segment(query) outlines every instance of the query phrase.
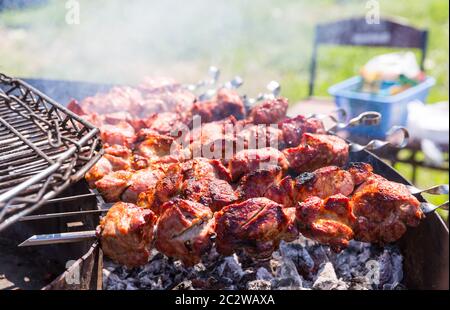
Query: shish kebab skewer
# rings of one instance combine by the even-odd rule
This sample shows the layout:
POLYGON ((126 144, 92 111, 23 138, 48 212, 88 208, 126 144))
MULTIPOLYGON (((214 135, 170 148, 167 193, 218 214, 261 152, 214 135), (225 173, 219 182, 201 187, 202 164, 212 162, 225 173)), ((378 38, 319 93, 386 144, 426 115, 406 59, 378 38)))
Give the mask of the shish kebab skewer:
MULTIPOLYGON (((46 244, 66 242, 75 242, 80 241, 91 238, 95 238, 95 231, 91 231, 89 232, 65 233, 60 234, 40 235, 34 236, 24 242, 21 246, 39 245, 46 244)), ((417 188, 413 188, 414 194, 418 194, 423 192, 427 192, 433 194, 448 194, 448 185, 439 185, 423 190, 419 191, 417 188)), ((421 207, 424 213, 428 213, 435 209, 439 207, 445 207, 445 204, 448 208, 448 202, 440 206, 434 206, 430 204, 426 203, 422 203, 421 207)))
MULTIPOLYGON (((348 124, 344 125, 340 124, 339 128, 343 128, 352 127, 361 124, 371 125, 376 124, 375 120, 379 119, 379 114, 372 112, 366 112, 355 118, 351 120, 348 124)), ((39 215, 35 215, 29 216, 22 218, 22 221, 43 219, 48 218, 60 217, 67 216, 75 216, 81 214, 94 214, 108 211, 104 209, 102 210, 95 210, 72 212, 39 215)), ((365 147, 372 149, 376 148, 380 148, 388 144, 388 141, 380 141, 376 140, 371 142, 365 147)), ((359 151, 363 149, 364 147, 357 144, 353 144, 352 150, 359 151)), ((405 138, 401 144, 404 144, 406 139, 405 138)), ((433 206, 429 206, 428 208, 433 208, 433 206)))
MULTIPOLYGON (((343 129, 360 125, 364 125, 369 126, 378 124, 381 118, 380 114, 376 112, 365 112, 352 119, 346 124, 341 123, 337 123, 332 129, 329 129, 330 132, 337 129, 343 129)), ((21 221, 38 220, 51 218, 71 216, 75 216, 83 214, 92 214, 103 213, 108 211, 112 204, 103 204, 103 208, 99 210, 74 211, 72 212, 55 213, 36 215, 32 215, 23 217, 19 220, 21 221)), ((384 147, 386 145, 391 143, 388 141, 372 140, 365 146, 353 143, 350 143, 350 150, 357 152, 366 149, 372 150, 384 147)), ((314 115, 307 118, 317 117, 324 118, 329 117, 336 122, 339 121, 332 115, 314 115)), ((402 147, 407 141, 405 138, 398 147, 402 147)), ((343 111, 336 111, 342 115, 343 115, 343 111)), ((407 137, 407 132, 405 132, 405 137, 407 137)), ((403 130, 402 128, 399 129, 403 130)))
MULTIPOLYGON (((113 203, 104 203, 101 209, 95 210, 88 210, 68 212, 56 213, 52 213, 32 215, 22 217, 19 221, 25 221, 40 220, 54 218, 75 216, 84 215, 93 215, 108 212, 113 203)), ((420 195, 424 193, 435 195, 449 195, 449 184, 442 184, 429 187, 430 188, 420 189, 414 186, 406 185, 406 186, 412 195, 420 195)), ((437 209, 447 210, 449 202, 448 201, 438 205, 434 205, 430 203, 423 202, 421 205, 422 210, 425 214, 430 213, 437 209)))
MULTIPOLYGON (((156 232, 156 247, 166 255, 181 259, 189 264, 195 263, 199 258, 189 252, 201 253, 212 246, 209 236, 214 237, 218 234, 221 238, 217 244, 221 253, 228 254, 238 248, 242 248, 253 251, 258 250, 253 255, 259 257, 271 253, 281 239, 289 241, 295 239, 298 233, 295 227, 302 227, 301 232, 307 236, 338 248, 346 238, 351 238, 353 233, 348 232, 342 236, 332 234, 330 239, 329 233, 321 231, 321 227, 326 221, 328 226, 333 218, 326 215, 322 220, 319 212, 319 219, 306 220, 311 216, 311 211, 317 214, 314 204, 322 203, 318 197, 313 196, 303 202, 296 208, 285 208, 281 205, 266 198, 253 198, 227 206, 215 215, 215 222, 212 221, 213 215, 210 209, 200 204, 180 199, 175 199, 163 214, 158 223, 150 210, 123 203, 117 203, 114 211, 106 216, 106 220, 102 220, 103 229, 113 229, 116 235, 118 227, 107 228, 109 224, 122 225, 122 221, 111 221, 111 216, 125 216, 125 223, 136 222, 138 231, 153 230, 154 225, 158 225, 156 232), (173 225, 180 223, 179 216, 186 217, 178 212, 180 207, 187 213, 193 207, 203 216, 186 218, 190 221, 187 225, 174 230, 173 225), (297 213, 296 224, 292 224, 284 212, 297 213), (254 240, 260 238, 264 241, 246 244, 248 236, 254 240), (141 212, 145 212, 146 221, 139 220, 141 212), (250 223, 255 226, 251 229, 244 228, 250 223), (168 231, 179 231, 173 235, 165 233, 168 231), (314 235, 308 235, 309 229, 313 229, 314 235), (237 226, 229 223, 243 223, 237 226), (274 233, 280 237, 269 236, 274 233), (214 222, 215 228, 209 228, 214 222), (132 213, 140 215, 135 217, 132 213), (202 240, 199 246, 198 240, 202 240), (126 209, 126 213, 121 212, 126 209), (131 217, 127 214, 131 212, 131 217), (305 228, 310 227, 305 232, 305 228), (265 237, 267 233, 269 237, 265 237)), ((80 241, 96 237, 96 231, 42 235, 34 236, 20 246, 38 245, 80 241)), ((341 194, 331 196, 324 201, 324 207, 342 208, 346 206, 348 199, 341 194)), ((429 190, 433 193, 440 193, 445 186, 429 190)), ((105 248, 109 243, 106 236, 102 234, 105 248)), ((134 242, 133 244, 143 251, 147 248, 134 242)), ((154 235, 143 238, 150 244, 154 235)), ((137 264, 145 263, 145 255, 138 260, 137 264)), ((354 204, 361 200, 356 191, 354 204)), ((334 216, 346 216, 338 212, 334 216)), ((365 238, 363 225, 363 233, 361 238, 365 238)), ((325 213, 335 212, 331 209, 325 213)), ((380 182, 393 183, 385 180, 380 182)), ((131 241, 136 239, 129 236, 131 241)), ((374 178, 379 181, 379 176, 374 178)), ((371 197, 370 193, 367 197, 371 197)))
MULTIPOLYGON (((275 214, 278 214, 278 217, 281 216, 281 218, 285 218, 283 215, 282 206, 274 202, 267 199, 260 198, 255 200, 254 199, 248 203, 248 206, 255 207, 261 209, 255 213, 258 214, 264 210, 262 209, 266 210, 265 207, 259 208, 261 207, 258 207, 258 203, 260 204, 269 206, 267 210, 267 212, 275 212, 275 214)), ((169 248, 168 248, 161 250, 170 256, 173 256, 180 251, 181 248, 182 252, 184 250, 183 254, 184 255, 177 257, 187 261, 188 263, 192 263, 196 260, 195 256, 192 261, 187 260, 188 257, 192 257, 192 255, 187 255, 190 253, 186 253, 186 248, 187 250, 188 246, 184 243, 189 241, 189 239, 184 242, 182 242, 177 246, 175 246, 175 252, 171 254, 170 249, 174 250, 172 246, 175 241, 171 242, 170 242, 173 238, 166 241, 168 242, 161 242, 157 243, 159 248, 160 248, 164 245, 168 246, 169 244, 169 248)), ((198 204, 197 209, 198 207, 200 211, 205 212, 206 212, 206 219, 200 221, 198 220, 189 224, 188 225, 189 231, 198 231, 195 229, 192 228, 194 227, 204 227, 202 226, 198 226, 199 224, 201 225, 205 223, 206 223, 208 218, 212 218, 208 214, 212 215, 211 211, 208 208, 198 204)), ((272 239, 272 241, 268 240, 269 243, 268 243, 259 250, 263 251, 270 252, 274 245, 272 239)), ((139 258, 143 260, 139 260, 138 262, 134 261, 136 264, 144 263, 144 259, 141 258, 143 257, 137 254, 145 249, 145 246, 143 249, 140 243, 134 246, 140 247, 141 251, 136 251, 136 257, 141 257, 139 258)), ((231 212, 237 208, 229 206, 231 207, 226 207, 224 208, 228 211, 224 213, 222 211, 222 214, 226 217, 230 216, 233 213, 228 213, 229 210, 231 212)), ((130 209, 128 207, 124 207, 128 205, 120 202, 119 209, 121 208, 126 210, 134 210, 136 211, 137 209, 133 207, 130 209)), ((281 224, 280 224, 283 229, 286 228, 288 221, 283 219, 281 224)), ((186 233, 187 230, 183 229, 181 229, 180 233, 175 235, 177 236, 181 236, 186 233)), ((114 257, 116 255, 120 255, 120 252, 115 251, 110 249, 109 253, 113 253, 114 257)), ((63 237, 68 237, 66 236, 57 235, 55 236, 51 236, 54 237, 60 241, 62 236, 63 237)), ((293 236, 297 235, 294 233, 292 234, 287 234, 287 238, 294 238, 291 236, 293 236), (288 236, 290 235, 291 237, 288 236)), ((279 226, 277 224, 276 226, 272 226, 274 227, 275 231, 277 231, 279 226)), ((153 220, 150 220, 150 224, 149 225, 153 227, 153 220)), ((156 239, 157 241, 165 238, 160 236, 160 237, 156 239)), ((254 217, 252 215, 251 218, 246 221, 247 222, 251 221, 254 217)), ((208 239, 203 237, 199 239, 204 241, 208 239)), ((182 223, 180 222, 182 221, 176 221, 173 223, 178 224, 182 223)), ((226 247, 224 250, 222 246, 222 252, 227 252, 226 247)), ((107 246, 105 244, 112 244, 109 242, 105 242, 103 246, 107 246)), ((193 246, 198 243, 196 243, 194 241, 194 245, 190 245, 189 244, 189 248, 193 246)), ((239 203, 238 205, 238 210, 242 207, 239 203)), ((42 239, 38 241, 40 242, 46 242, 46 240, 42 240, 42 239)), ((205 244, 204 247, 207 248, 209 244, 205 244)), ((116 229, 114 228, 110 228, 114 231, 116 231, 116 229)), ((152 217, 150 213, 147 217, 152 217)), ((150 243, 150 236, 149 236, 148 239, 150 243)), ((163 217, 164 219, 164 215, 167 213, 163 213, 163 217)), ((258 230, 257 228, 256 233, 258 233, 259 229, 258 230)), ((196 203, 192 202, 191 203, 195 205, 195 204, 196 203)), ((135 239, 136 238, 132 238, 131 241, 135 239)), ((116 249, 117 245, 113 247, 116 249)), ((245 216, 245 213, 241 215, 245 216)), ((122 219, 118 222, 122 222, 122 219)), ((150 227, 146 227, 149 229, 150 231, 150 227)), ((244 244, 240 244, 241 247, 244 244)), ((123 217, 121 215, 120 218, 122 218, 123 217)), ((225 234, 220 234, 223 235, 227 235, 225 234)), ((169 219, 171 218, 169 215, 169 219)), ((270 234, 270 230, 268 233, 270 234)), ((195 238, 196 234, 194 234, 195 238)), ((112 243, 113 245, 115 241, 112 243)), ((120 261, 120 257, 118 260, 120 261)), ((236 205, 235 203, 233 206, 236 205)), ((262 238, 264 235, 263 233, 262 238)), ((114 221, 111 222, 114 223, 114 221)), ((164 223, 164 221, 161 222, 164 223)), ((161 230, 164 231, 164 229, 161 230)), ((107 216, 108 217, 109 213, 107 216)), ((158 229, 157 232, 159 231, 158 229)), ((129 246, 128 244, 127 247, 129 246)), ((232 250, 227 250, 230 251, 232 250)))
MULTIPOLYGON (((21 221, 38 220, 43 219, 61 217, 70 216, 74 216, 82 214, 93 214, 107 212, 108 209, 103 209, 99 210, 95 210, 79 211, 59 213, 54 213, 38 215, 32 215, 23 217, 19 220, 21 221)), ((373 125, 377 123, 374 120, 367 124, 366 119, 368 118, 379 121, 380 117, 378 113, 374 112, 366 112, 357 117, 353 119, 347 124, 339 124, 339 128, 344 129, 342 128, 353 127, 362 124, 369 125, 373 125), (365 115, 371 115, 369 116, 365 115)), ((306 118, 326 118, 328 117, 334 121, 338 123, 338 119, 333 115, 311 115, 306 118)), ((200 84, 197 85, 214 84, 217 79, 216 69, 214 67, 213 73, 215 73, 212 81, 198 83, 200 84)), ((342 115, 344 115, 344 111, 336 111, 342 115)), ((277 93, 280 90, 274 89, 273 91, 277 93)), ((276 84, 274 81, 272 84, 276 84)), ((361 145, 361 149, 363 148, 361 145)))

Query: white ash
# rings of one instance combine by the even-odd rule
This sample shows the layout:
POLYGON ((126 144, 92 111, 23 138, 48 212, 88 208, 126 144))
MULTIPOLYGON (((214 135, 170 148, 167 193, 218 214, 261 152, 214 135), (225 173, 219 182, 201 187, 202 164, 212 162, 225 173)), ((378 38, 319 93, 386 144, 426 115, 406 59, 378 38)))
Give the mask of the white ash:
POLYGON ((306 289, 323 290, 340 290, 344 289, 361 290, 382 289, 387 290, 404 288, 401 283, 403 278, 403 258, 398 248, 394 244, 383 248, 351 240, 349 247, 340 253, 334 253, 329 247, 317 244, 310 240, 301 237, 292 243, 281 242, 279 250, 274 252, 271 258, 263 261, 256 261, 241 253, 226 257, 220 256, 214 249, 204 257, 203 262, 192 267, 186 267, 179 261, 175 261, 154 250, 149 263, 139 268, 129 269, 106 260, 103 272, 103 288, 108 290, 163 289, 189 290, 194 289, 223 289, 228 290, 239 289, 260 290, 279 289, 302 290, 306 289))
POLYGON ((333 265, 330 261, 323 264, 317 275, 312 287, 313 289, 326 290, 343 290, 348 289, 348 285, 342 280, 337 278, 337 276, 333 265))

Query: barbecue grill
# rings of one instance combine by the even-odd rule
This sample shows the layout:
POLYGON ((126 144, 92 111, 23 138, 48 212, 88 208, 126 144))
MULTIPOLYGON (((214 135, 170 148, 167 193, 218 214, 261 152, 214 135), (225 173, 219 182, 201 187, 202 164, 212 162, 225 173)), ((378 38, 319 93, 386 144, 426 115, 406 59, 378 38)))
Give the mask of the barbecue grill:
POLYGON ((21 217, 35 210, 48 200, 54 197, 69 185, 81 179, 88 170, 101 157, 101 145, 98 135, 98 129, 93 126, 26 83, 0 74, 0 223, 0 230, 16 221, 21 217))
MULTIPOLYGON (((404 257, 404 285, 411 289, 448 289, 448 250, 449 236, 448 229, 440 217, 432 212, 417 228, 409 229, 407 234, 398 243, 404 257)), ((68 257, 80 259, 46 288, 101 288, 101 253, 96 243, 83 242, 60 245, 44 246, 55 250, 53 252, 41 250, 37 247, 38 251, 44 252, 47 258, 58 260, 60 265, 65 265, 68 257), (81 276, 78 284, 67 283, 66 279, 75 269, 80 271, 81 276)), ((69 218, 47 219, 49 225, 44 225, 41 221, 20 223, 11 227, 7 232, 9 238, 15 242, 19 243, 31 235, 45 233, 56 233, 68 231, 76 231, 74 224, 68 225, 70 223, 81 222, 85 226, 78 226, 79 230, 90 230, 95 226, 97 215, 83 215, 83 217, 69 218), (47 227, 45 231, 41 230, 43 226, 47 227)), ((98 92, 107 90, 111 85, 95 84, 80 82, 52 81, 44 80, 25 80, 30 84, 52 97, 57 98, 60 102, 67 103, 71 98, 80 99, 98 92)), ((39 209, 39 213, 63 212, 77 210, 82 205, 88 210, 95 210, 100 205, 95 199, 94 194, 88 190, 84 181, 80 181, 73 187, 69 187, 69 192, 79 187, 77 194, 69 193, 66 199, 48 201, 46 205, 39 209), (89 203, 81 203, 82 199, 88 199, 89 203), (49 212, 51 205, 57 209, 49 212)), ((375 172, 393 181, 408 184, 396 171, 370 152, 364 150, 357 153, 352 153, 350 160, 367 162, 373 165, 375 172)), ((421 196, 420 201, 424 201, 421 196)))

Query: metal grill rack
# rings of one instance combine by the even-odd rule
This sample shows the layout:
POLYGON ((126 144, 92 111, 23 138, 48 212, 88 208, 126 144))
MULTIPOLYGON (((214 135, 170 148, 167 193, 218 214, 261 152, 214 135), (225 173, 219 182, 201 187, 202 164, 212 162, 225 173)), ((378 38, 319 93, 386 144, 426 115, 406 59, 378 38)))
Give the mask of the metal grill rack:
POLYGON ((48 200, 53 198, 70 184, 75 182, 82 178, 89 168, 99 159, 102 154, 99 130, 92 125, 21 80, 12 78, 0 73, 0 231, 21 217, 35 210, 48 200))

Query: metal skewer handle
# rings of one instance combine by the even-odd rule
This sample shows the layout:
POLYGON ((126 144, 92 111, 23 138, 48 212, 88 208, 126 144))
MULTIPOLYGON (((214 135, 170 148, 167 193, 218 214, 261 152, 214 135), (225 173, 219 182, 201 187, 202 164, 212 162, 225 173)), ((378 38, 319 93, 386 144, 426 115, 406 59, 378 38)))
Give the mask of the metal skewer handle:
POLYGON ((278 97, 281 92, 281 85, 276 81, 272 81, 267 84, 266 89, 270 92, 268 93, 259 93, 257 97, 256 98, 252 98, 244 97, 244 103, 247 108, 250 109, 258 102, 265 100, 273 99, 277 97, 278 97))
POLYGON ((18 247, 31 246, 44 245, 62 243, 70 243, 79 242, 91 239, 96 239, 97 237, 95 229, 90 231, 71 232, 63 233, 48 234, 38 235, 34 235, 23 242, 18 247))
POLYGON ((371 141, 365 145, 361 145, 356 143, 350 143, 350 152, 359 152, 365 150, 371 151, 380 149, 388 145, 398 148, 403 148, 408 144, 409 140, 409 133, 407 129, 403 127, 399 126, 394 126, 388 131, 386 140, 381 140, 375 139, 371 141), (396 139, 399 134, 400 137, 396 139))
POLYGON ((448 212, 449 205, 449 201, 447 201, 442 204, 437 206, 427 202, 424 202, 420 204, 420 207, 423 213, 428 214, 426 213, 430 213, 436 210, 437 209, 447 210, 448 212))
POLYGON ((339 130, 344 130, 350 128, 351 128, 362 125, 365 126, 375 126, 379 124, 381 120, 382 117, 380 113, 373 111, 366 111, 368 112, 364 112, 353 118, 346 123, 341 123, 338 119, 334 119, 329 116, 332 120, 336 122, 336 125, 329 129, 328 128, 328 132, 333 133, 334 133, 339 130))
POLYGON ((314 113, 307 116, 306 118, 309 119, 313 118, 321 120, 329 118, 334 124, 343 123, 347 118, 347 114, 346 110, 342 108, 339 108, 335 110, 328 114, 314 113))
POLYGON ((407 185, 407 187, 411 194, 415 195, 425 193, 435 195, 448 195, 449 193, 449 185, 447 184, 440 184, 442 185, 437 185, 424 189, 420 189, 414 186, 407 185))
POLYGON ((208 70, 208 74, 209 78, 207 79, 200 80, 200 81, 194 84, 189 84, 185 86, 188 90, 193 91, 195 91, 203 87, 215 85, 219 79, 220 75, 220 71, 217 67, 213 66, 210 66, 208 70))

